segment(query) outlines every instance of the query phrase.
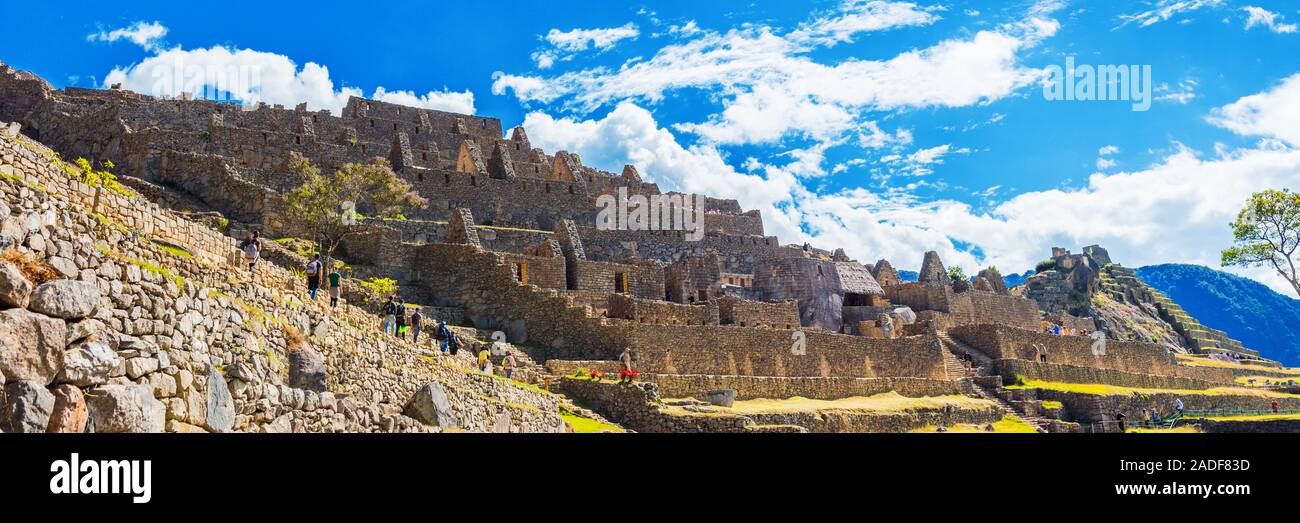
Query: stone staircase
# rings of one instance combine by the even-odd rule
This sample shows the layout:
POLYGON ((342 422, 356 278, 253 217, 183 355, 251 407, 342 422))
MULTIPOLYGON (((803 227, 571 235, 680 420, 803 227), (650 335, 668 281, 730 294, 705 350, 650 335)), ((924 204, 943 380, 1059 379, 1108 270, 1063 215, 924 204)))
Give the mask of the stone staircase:
POLYGON ((1000 391, 976 382, 975 381, 973 388, 977 396, 981 398, 995 403, 1004 414, 1010 414, 1015 415, 1036 428, 1040 432, 1050 432, 1053 421, 1052 419, 1026 414, 1022 409, 1018 409, 999 394, 1000 391))
POLYGON ((981 351, 941 331, 937 334, 945 349, 944 354, 945 367, 951 379, 956 379, 992 375, 992 359, 981 351), (970 362, 965 361, 964 356, 970 355, 970 362))

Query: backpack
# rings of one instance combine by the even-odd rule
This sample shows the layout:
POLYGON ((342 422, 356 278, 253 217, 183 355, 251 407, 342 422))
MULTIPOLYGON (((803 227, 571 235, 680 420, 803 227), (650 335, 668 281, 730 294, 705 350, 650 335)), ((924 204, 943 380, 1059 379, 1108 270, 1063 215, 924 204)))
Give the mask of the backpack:
POLYGON ((435 330, 434 338, 439 341, 447 339, 447 335, 448 329, 444 326, 439 326, 439 328, 435 330))

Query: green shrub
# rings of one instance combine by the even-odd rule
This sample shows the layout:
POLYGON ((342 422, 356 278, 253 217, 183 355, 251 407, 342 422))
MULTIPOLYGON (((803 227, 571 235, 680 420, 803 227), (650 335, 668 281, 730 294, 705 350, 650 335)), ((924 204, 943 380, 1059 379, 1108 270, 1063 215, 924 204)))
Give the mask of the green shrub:
POLYGON ((1035 267, 1035 272, 1040 273, 1051 270, 1055 270, 1057 264, 1055 259, 1049 259, 1038 263, 1035 267))

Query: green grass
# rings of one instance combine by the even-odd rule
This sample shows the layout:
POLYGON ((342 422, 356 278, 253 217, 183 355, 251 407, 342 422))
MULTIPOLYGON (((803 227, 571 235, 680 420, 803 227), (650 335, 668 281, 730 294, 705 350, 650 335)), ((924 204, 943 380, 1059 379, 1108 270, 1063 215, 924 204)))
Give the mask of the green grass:
POLYGON ((1248 396, 1278 398, 1300 398, 1298 394, 1281 393, 1269 390, 1253 389, 1238 387, 1219 387, 1201 390, 1197 389, 1160 389, 1128 387, 1104 384, 1089 384, 1054 382, 1050 382, 1039 380, 1027 380, 1023 383, 1004 387, 1008 389, 1040 389, 1096 395, 1122 395, 1143 394, 1166 394, 1220 396, 1225 395, 1248 396))
POLYGON ((569 425, 573 427, 575 433, 600 433, 607 432, 624 433, 626 431, 620 427, 593 419, 580 416, 569 411, 562 406, 561 408, 560 415, 569 425))
POLYGON ((1253 415, 1231 416, 1221 416, 1207 417, 1206 419, 1217 421, 1261 421, 1284 420, 1295 420, 1300 419, 1300 414, 1275 414, 1253 415))
POLYGON ((1042 401, 1040 406, 1044 409, 1059 409, 1064 407, 1063 403, 1059 401, 1047 400, 1049 401, 1042 401))
MULTIPOLYGON (((1000 420, 993 423, 993 433, 1037 433, 1037 429, 1020 418, 1012 414, 1007 414, 1000 420)), ((989 433, 985 428, 988 424, 957 424, 945 428, 945 433, 989 433)), ((928 426, 909 431, 913 433, 938 433, 938 426, 928 426)))
POLYGON ((1129 428, 1124 432, 1129 433, 1202 433, 1204 432, 1197 427, 1189 425, 1182 425, 1171 429, 1163 428, 1149 428, 1139 427, 1129 428))

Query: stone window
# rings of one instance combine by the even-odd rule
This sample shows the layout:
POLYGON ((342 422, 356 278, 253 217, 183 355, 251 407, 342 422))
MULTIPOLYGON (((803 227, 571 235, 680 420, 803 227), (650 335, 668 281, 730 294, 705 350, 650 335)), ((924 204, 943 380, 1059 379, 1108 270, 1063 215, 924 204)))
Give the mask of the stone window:
POLYGON ((450 183, 450 175, 448 174, 444 174, 444 183, 445 185, 449 185, 450 183))
POLYGON ((374 119, 370 119, 370 125, 373 129, 375 127, 375 123, 374 119))
POLYGON ((550 193, 551 192, 549 183, 548 183, 544 185, 544 190, 546 193, 550 193))
POLYGON ((421 153, 421 157, 423 161, 427 161, 428 160, 427 153, 421 153))
POLYGON ((570 185, 568 188, 569 195, 570 194, 574 194, 574 190, 572 186, 570 185))

